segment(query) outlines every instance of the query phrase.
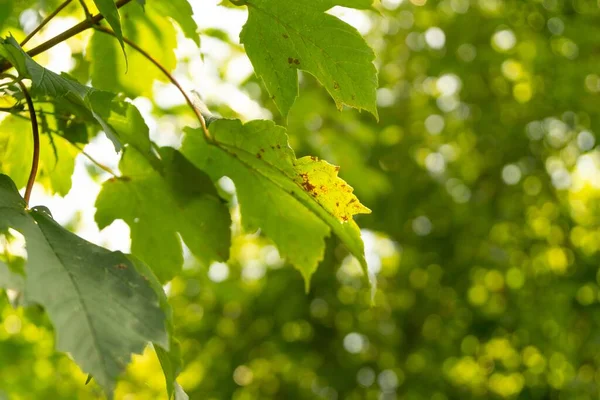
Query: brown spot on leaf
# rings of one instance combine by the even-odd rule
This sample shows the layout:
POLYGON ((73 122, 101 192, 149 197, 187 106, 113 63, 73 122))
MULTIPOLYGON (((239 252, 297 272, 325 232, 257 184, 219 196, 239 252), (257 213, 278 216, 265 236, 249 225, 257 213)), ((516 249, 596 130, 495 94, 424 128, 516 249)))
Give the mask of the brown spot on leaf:
POLYGON ((339 207, 339 202, 336 202, 336 206, 339 207))
POLYGON ((314 161, 318 161, 318 158, 314 156, 310 156, 311 160, 314 161))
POLYGON ((256 154, 256 156, 258 159, 262 159, 262 155, 260 153, 260 152, 256 154))
MULTIPOLYGON (((314 185, 310 183, 307 173, 301 173, 300 176, 301 176, 303 181, 301 184, 301 185, 305 191, 310 192, 312 192, 315 188, 315 186, 314 185)), ((316 196, 316 194, 310 193, 314 196, 316 196)))
POLYGON ((304 181, 302 184, 302 186, 306 191, 311 192, 315 189, 315 186, 313 185, 308 181, 304 181))
POLYGON ((301 62, 297 59, 294 59, 294 64, 299 65, 300 63, 301 62))
POLYGON ((349 220, 348 216, 345 215, 341 217, 344 222, 347 222, 349 220))
POLYGON ((277 149, 281 149, 281 146, 279 144, 275 147, 277 147, 277 149))
POLYGON ((260 152, 264 153, 265 151, 263 147, 262 149, 261 147, 260 152))
POLYGON ((336 81, 334 81, 333 84, 333 88, 336 90, 338 90, 340 87, 339 83, 336 81))
POLYGON ((294 59, 292 57, 288 57, 288 62, 289 64, 293 64, 294 59))
POLYGON ((287 34, 283 34, 282 37, 286 39, 290 38, 289 37, 287 34))
POLYGON ((339 166, 336 166, 335 169, 336 172, 339 172, 340 168, 339 166))
POLYGON ((115 267, 120 270, 124 270, 128 268, 127 265, 126 265, 122 263, 118 264, 115 267))

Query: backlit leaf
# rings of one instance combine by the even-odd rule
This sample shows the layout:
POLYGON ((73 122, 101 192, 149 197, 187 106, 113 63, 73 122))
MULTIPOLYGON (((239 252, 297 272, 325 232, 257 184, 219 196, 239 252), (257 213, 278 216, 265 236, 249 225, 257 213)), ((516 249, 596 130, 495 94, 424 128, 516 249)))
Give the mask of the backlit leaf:
MULTIPOLYGON (((141 95, 151 97, 154 80, 168 81, 165 76, 141 54, 129 46, 125 48, 127 60, 122 57, 120 48, 114 37, 96 30, 92 35, 86 51, 86 56, 90 63, 91 82, 94 88, 117 93, 121 92, 129 97, 134 98, 141 95)), ((122 19, 124 36, 133 41, 144 50, 148 52, 164 67, 170 72, 176 67, 175 49, 177 45, 176 31, 171 22, 162 15, 163 10, 154 9, 167 6, 153 6, 149 4, 145 12, 139 7, 128 8, 122 19)), ((155 1, 151 3, 172 3, 155 1)))
POLYGON ((118 179, 114 178, 105 182, 96 202, 96 222, 101 229, 109 225, 116 219, 123 219, 131 227, 132 253, 144 261, 150 266, 161 282, 168 281, 180 272, 183 262, 182 248, 179 235, 194 254, 205 263, 228 260, 230 237, 229 229, 230 223, 229 211, 217 196, 215 188, 209 178, 191 164, 180 154, 172 149, 163 149, 164 175, 155 169, 134 149, 126 149, 119 166, 124 177, 118 179))
POLYGON ((352 214, 370 212, 367 208, 361 205, 352 194, 352 189, 338 177, 336 168, 315 160, 297 159, 288 144, 285 129, 269 121, 253 121, 244 125, 238 120, 217 120, 211 126, 211 132, 218 145, 207 144, 198 130, 187 129, 182 152, 201 169, 210 174, 215 180, 227 175, 235 182, 240 205, 243 225, 249 230, 260 229, 276 243, 282 255, 302 273, 307 284, 323 257, 325 246, 324 239, 333 231, 346 245, 366 271, 366 264, 360 230, 352 218, 352 214))
MULTIPOLYGON (((3 156, 0 160, 0 172, 10 175, 19 189, 26 185, 32 161, 33 145, 31 130, 31 124, 29 120, 10 115, 0 123, 0 152, 3 156)), ((37 182, 41 184, 53 194, 56 193, 64 197, 71 189, 71 178, 75 165, 75 158, 78 151, 63 138, 57 135, 53 135, 52 140, 48 134, 40 134, 40 156, 37 182)))
POLYGON ((199 47, 200 43, 200 37, 198 33, 198 27, 193 18, 193 13, 192 8, 188 0, 170 0, 168 1, 153 1, 148 4, 148 8, 156 10, 159 15, 172 18, 181 28, 186 37, 191 38, 199 47))
POLYGON ((95 120, 101 127, 112 141, 116 149, 120 149, 123 144, 130 143, 140 150, 146 157, 153 158, 148 132, 143 120, 134 106, 121 100, 113 94, 82 85, 65 74, 59 75, 39 65, 28 55, 23 51, 13 37, 0 40, 0 55, 8 60, 17 70, 20 76, 32 80, 33 95, 41 95, 62 101, 64 106, 68 106, 69 110, 87 120, 95 120))
POLYGON ((114 0, 93 0, 100 13, 104 16, 106 20, 116 35, 123 51, 125 51, 123 39, 123 34, 121 26, 121 22, 118 8, 116 6, 114 0))
POLYGON ((337 18, 324 12, 336 5, 359 8, 368 8, 371 2, 364 0, 348 0, 344 1, 322 0, 281 1, 277 0, 247 0, 248 20, 242 31, 240 38, 257 74, 262 80, 281 113, 286 116, 298 94, 298 70, 303 70, 315 76, 333 98, 340 109, 345 105, 366 110, 377 117, 376 98, 376 90, 378 85, 377 74, 373 61, 375 57, 373 52, 356 29, 337 18))

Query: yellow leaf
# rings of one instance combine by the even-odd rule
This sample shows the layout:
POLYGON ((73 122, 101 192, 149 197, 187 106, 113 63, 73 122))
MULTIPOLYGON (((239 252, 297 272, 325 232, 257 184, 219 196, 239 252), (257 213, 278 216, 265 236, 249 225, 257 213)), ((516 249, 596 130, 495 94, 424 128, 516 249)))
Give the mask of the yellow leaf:
POLYGON ((303 189, 314 197, 316 201, 335 217, 342 222, 346 222, 353 219, 353 216, 357 214, 368 214, 372 211, 362 204, 353 193, 353 188, 338 176, 339 167, 333 165, 323 160, 319 160, 315 157, 306 156, 297 160, 295 164, 295 169, 297 173, 295 180, 303 189))

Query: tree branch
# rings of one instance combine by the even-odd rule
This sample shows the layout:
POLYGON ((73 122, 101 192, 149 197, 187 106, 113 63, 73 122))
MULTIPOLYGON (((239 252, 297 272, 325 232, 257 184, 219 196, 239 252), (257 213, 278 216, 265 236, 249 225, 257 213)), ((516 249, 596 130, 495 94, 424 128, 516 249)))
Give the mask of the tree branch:
POLYGON ((33 160, 24 198, 28 208, 30 197, 35 181, 39 164, 40 147, 39 136, 39 128, 36 114, 33 102, 28 90, 21 80, 17 82, 22 91, 27 103, 30 115, 33 135, 33 160))
MULTIPOLYGON (((148 53, 137 45, 137 44, 128 39, 123 36, 123 41, 145 57, 149 61, 157 67, 181 93, 189 107, 192 109, 200 124, 206 140, 210 143, 214 142, 206 124, 205 118, 203 116, 184 89, 170 72, 148 53)), ((110 29, 100 26, 95 26, 96 30, 110 35, 116 38, 116 34, 110 29)))
POLYGON ((42 29, 49 22, 61 11, 68 5, 69 5, 72 0, 66 0, 55 10, 50 14, 31 32, 27 36, 20 44, 21 48, 22 47, 42 29))
MULTIPOLYGON (((26 53, 32 57, 33 57, 48 50, 58 44, 92 27, 105 18, 102 14, 98 14, 81 22, 64 32, 52 38, 31 50, 26 53)), ((11 68, 11 64, 5 61, 0 64, 0 73, 5 71, 11 68)), ((133 0, 118 0, 116 3, 117 8, 121 8, 133 0)))

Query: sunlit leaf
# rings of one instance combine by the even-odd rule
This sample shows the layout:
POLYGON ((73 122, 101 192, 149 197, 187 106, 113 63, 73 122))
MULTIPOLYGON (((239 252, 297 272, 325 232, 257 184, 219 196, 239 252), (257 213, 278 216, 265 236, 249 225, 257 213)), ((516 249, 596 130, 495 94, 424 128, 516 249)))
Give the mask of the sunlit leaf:
POLYGON ((143 120, 133 105, 124 102, 113 94, 82 85, 67 75, 58 75, 36 63, 32 58, 23 51, 13 37, 0 40, 0 55, 7 59, 17 70, 21 77, 32 80, 34 94, 47 96, 55 99, 59 99, 69 106, 69 110, 87 119, 95 120, 102 128, 118 150, 124 143, 131 143, 147 157, 152 158, 151 146, 143 120), (140 126, 143 129, 135 129, 140 126))
POLYGON ((193 40, 199 47, 200 43, 200 38, 197 25, 193 18, 193 13, 192 8, 188 0, 172 0, 170 1, 153 1, 148 4, 148 8, 156 10, 161 16, 166 16, 172 18, 181 28, 186 37, 193 40))
POLYGON ((336 5, 360 8, 367 8, 370 2, 361 0, 347 1, 317 0, 286 1, 270 0, 248 0, 248 20, 242 31, 240 38, 253 65, 257 75, 261 77, 273 100, 283 115, 287 115, 298 94, 298 70, 306 71, 315 76, 333 98, 340 109, 345 105, 366 110, 377 117, 376 92, 378 84, 377 73, 373 63, 375 56, 373 52, 356 29, 335 17, 324 12, 336 5))
MULTIPOLYGON (((19 188, 24 187, 27 181, 31 168, 33 149, 33 140, 31 132, 31 122, 27 119, 14 116, 9 116, 0 123, 0 149, 3 155, 0 161, 0 172, 10 175, 19 188)), ((51 192, 64 196, 68 193, 71 187, 71 178, 75 165, 75 158, 78 151, 62 137, 55 135, 51 137, 47 134, 41 134, 40 139, 40 157, 37 182, 41 184, 51 192)))
POLYGON ((123 51, 125 51, 123 39, 123 34, 122 30, 120 17, 118 8, 113 0, 93 0, 96 6, 100 12, 104 17, 115 33, 123 51))
MULTIPOLYGON (((113 36, 98 31, 93 33, 86 51, 86 57, 90 63, 90 71, 93 88, 117 93, 121 92, 132 98, 142 95, 151 98, 154 80, 167 81, 165 76, 141 54, 129 46, 125 48, 127 60, 122 57, 118 43, 113 36)), ((127 8, 127 13, 123 15, 123 26, 124 36, 152 55, 167 71, 172 71, 176 66, 175 49, 177 45, 176 30, 170 21, 166 19, 160 8, 165 6, 157 6, 149 4, 146 11, 138 7, 127 8)), ((151 2, 159 4, 172 4, 168 2, 151 2)))
POLYGON ((331 165, 327 171, 322 162, 310 160, 297 160, 292 149, 288 145, 285 129, 269 121, 253 121, 244 125, 238 120, 217 120, 211 126, 211 132, 218 145, 209 145, 203 139, 200 130, 187 129, 182 150, 185 155, 201 169, 208 172, 215 180, 228 175, 235 183, 240 204, 243 224, 250 231, 260 229, 276 243, 281 253, 302 273, 308 286, 310 278, 323 258, 326 238, 332 229, 367 270, 360 230, 352 218, 353 214, 370 211, 355 200, 350 187, 337 177, 337 170, 331 165))

